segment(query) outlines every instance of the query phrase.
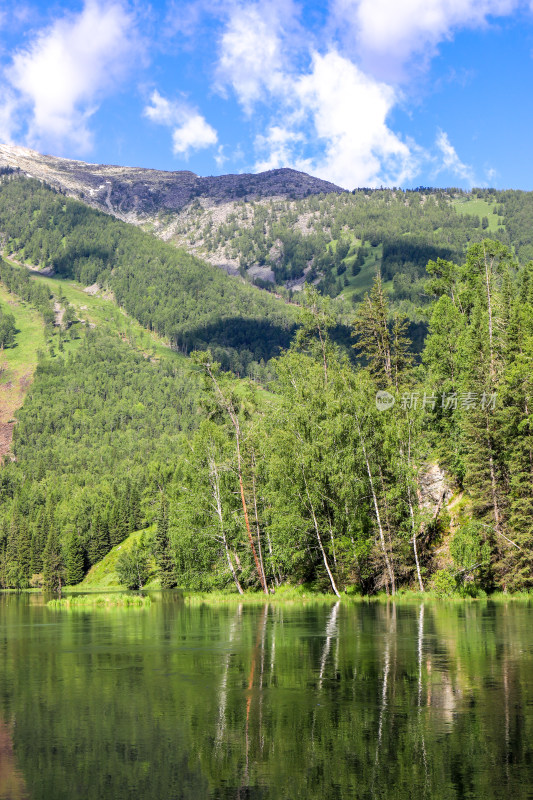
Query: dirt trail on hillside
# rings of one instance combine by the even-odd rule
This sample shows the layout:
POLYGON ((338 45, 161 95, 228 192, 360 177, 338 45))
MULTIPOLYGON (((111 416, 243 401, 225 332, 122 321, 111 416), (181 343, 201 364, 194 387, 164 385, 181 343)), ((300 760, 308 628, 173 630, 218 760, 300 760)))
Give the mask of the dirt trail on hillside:
MULTIPOLYGON (((30 370, 22 375, 15 383, 10 380, 0 385, 0 465, 3 461, 5 456, 10 453, 15 423, 14 418, 15 412, 22 406, 25 396, 32 381, 34 371, 30 370)), ((0 364, 0 374, 5 366, 0 364)))

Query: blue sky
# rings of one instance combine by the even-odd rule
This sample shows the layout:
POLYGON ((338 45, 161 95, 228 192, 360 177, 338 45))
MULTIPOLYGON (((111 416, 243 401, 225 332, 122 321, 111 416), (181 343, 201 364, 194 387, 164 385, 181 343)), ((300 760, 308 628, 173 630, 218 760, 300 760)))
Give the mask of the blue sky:
POLYGON ((315 174, 350 189, 359 186, 487 186, 533 190, 533 102, 533 4, 524 0, 332 0, 320 3, 285 0, 199 0, 144 3, 115 0, 89 0, 85 2, 0 2, 0 140, 71 158, 172 170, 188 169, 202 175, 241 172, 288 166, 315 174))

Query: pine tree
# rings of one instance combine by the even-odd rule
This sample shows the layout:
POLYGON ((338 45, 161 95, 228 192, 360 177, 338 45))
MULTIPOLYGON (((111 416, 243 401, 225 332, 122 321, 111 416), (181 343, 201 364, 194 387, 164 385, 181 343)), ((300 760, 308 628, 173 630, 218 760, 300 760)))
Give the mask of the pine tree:
POLYGON ((506 367, 501 384, 501 407, 498 411, 498 422, 506 465, 509 475, 509 527, 513 540, 517 546, 506 548, 502 566, 505 587, 512 589, 527 589, 533 587, 533 363, 533 262, 525 267, 520 276, 520 292, 510 311, 508 329, 509 342, 506 367))
POLYGON ((7 538, 5 556, 5 579, 7 587, 17 589, 24 588, 24 581, 21 572, 18 559, 18 537, 21 520, 19 513, 15 512, 11 519, 7 538))
POLYGON ((109 528, 110 544, 113 547, 121 543, 126 537, 128 533, 128 526, 127 519, 124 514, 121 513, 121 509, 119 501, 116 501, 111 510, 109 517, 109 528))
POLYGON ((175 564, 173 559, 169 534, 169 511, 167 499, 163 493, 161 500, 156 521, 156 530, 154 544, 154 551, 156 562, 159 568, 159 572, 162 588, 168 589, 176 586, 175 564))
POLYGON ((64 562, 58 535, 56 525, 52 524, 49 531, 45 549, 43 553, 43 585, 49 590, 54 591, 61 590, 62 585, 64 578, 64 562))
POLYGON ((414 360, 411 349, 412 343, 407 333, 409 322, 407 318, 395 313, 393 319, 391 337, 391 371, 393 384, 397 390, 412 366, 414 360))
POLYGON ((47 512, 42 510, 39 516, 32 535, 31 546, 31 566, 32 574, 38 574, 42 573, 43 565, 43 553, 48 537, 51 522, 47 512))
POLYGON ((353 335, 357 337, 357 342, 354 346, 367 361, 371 373, 381 386, 391 386, 393 382, 391 346, 391 338, 388 323, 388 305, 383 288, 381 273, 377 272, 370 295, 366 293, 364 300, 361 304, 354 322, 354 328, 353 335))
POLYGON ((17 554, 20 580, 23 587, 28 587, 32 573, 31 566, 31 538, 26 520, 22 518, 19 524, 17 546, 17 554))
POLYGON ((84 566, 84 552, 83 547, 75 530, 72 530, 67 538, 66 547, 66 574, 65 578, 68 585, 72 586, 80 583, 83 579, 85 571, 84 566))
POLYGON ((141 529, 143 520, 141 509, 140 494, 137 485, 132 485, 129 497, 129 527, 130 533, 141 529))
POLYGON ((91 524, 91 532, 88 550, 90 561, 92 565, 103 559, 110 549, 110 541, 107 521, 104 517, 100 509, 96 509, 91 524))

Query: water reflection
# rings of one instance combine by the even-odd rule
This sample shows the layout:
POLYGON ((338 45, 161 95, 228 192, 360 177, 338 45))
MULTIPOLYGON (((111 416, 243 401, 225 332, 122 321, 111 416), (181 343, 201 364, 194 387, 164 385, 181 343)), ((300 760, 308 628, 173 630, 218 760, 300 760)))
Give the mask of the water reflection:
POLYGON ((0 800, 25 800, 29 797, 23 776, 16 763, 13 747, 12 734, 12 730, 7 724, 0 720, 0 800))
POLYGON ((274 605, 219 607, 185 605, 176 594, 157 597, 149 610, 54 612, 26 597, 0 598, 0 798, 42 800, 119 800, 123 798, 351 798, 476 798, 531 797, 533 785, 533 641, 532 610, 526 605, 459 604, 328 606, 284 607, 274 605))

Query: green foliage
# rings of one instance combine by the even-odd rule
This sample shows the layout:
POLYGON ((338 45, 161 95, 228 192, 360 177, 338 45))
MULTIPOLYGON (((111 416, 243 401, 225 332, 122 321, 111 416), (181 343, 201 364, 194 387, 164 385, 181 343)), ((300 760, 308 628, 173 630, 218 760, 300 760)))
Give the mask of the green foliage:
POLYGON ((64 562, 56 526, 52 525, 50 528, 45 548, 43 554, 43 584, 45 588, 52 591, 56 591, 60 589, 64 580, 64 562))
MULTIPOLYGON (((0 518, 9 527, 12 517, 20 528, 14 539, 23 534, 19 520, 25 519, 30 537, 32 566, 30 573, 41 573, 43 552, 51 527, 55 526, 64 545, 74 529, 89 564, 97 561, 131 532, 140 528, 151 514, 151 499, 158 496, 160 482, 167 482, 173 469, 175 455, 181 448, 183 433, 196 426, 197 380, 174 364, 150 362, 116 337, 95 330, 86 332, 81 347, 74 353, 62 358, 41 360, 31 394, 20 413, 14 443, 16 462, 5 465, 0 475, 0 518)), ((15 585, 7 575, 5 585, 15 585)))
POLYGON ((452 597, 457 592, 457 582, 453 572, 448 569, 439 569, 434 573, 431 584, 431 588, 437 597, 444 598, 452 597))
MULTIPOLYGON (((338 594, 396 592, 407 585, 447 594, 477 586, 520 589, 533 586, 532 467, 533 265, 520 266, 499 239, 480 241, 482 223, 456 214, 444 194, 360 193, 328 200, 336 215, 326 221, 331 241, 277 228, 273 214, 254 209, 262 222, 252 237, 238 236, 244 259, 257 256, 261 236, 277 236, 279 274, 295 277, 306 261, 341 283, 365 277, 382 264, 353 321, 361 363, 353 364, 336 342, 339 330, 338 304, 307 286, 298 312, 115 220, 72 202, 31 181, 11 181, 0 188, 0 228, 7 230, 10 249, 61 274, 112 288, 118 301, 139 323, 167 337, 179 349, 199 348, 187 368, 163 358, 158 362, 103 330, 86 330, 80 341, 69 344, 63 333, 50 343, 55 355, 42 358, 13 439, 16 459, 0 471, 0 582, 6 587, 21 588, 40 572, 47 588, 80 580, 86 565, 100 563, 112 554, 122 585, 139 589, 156 574, 164 588, 276 592, 285 583, 338 594), (421 478, 428 463, 437 460, 468 495, 473 519, 462 524, 449 543, 455 570, 434 571, 441 502, 434 511, 424 502, 421 478), (412 298, 422 285, 430 303, 428 335, 421 365, 414 366, 406 317, 398 309, 400 292, 412 298), (224 369, 271 375, 269 395, 246 382, 237 383, 224 369), (411 220, 410 234, 402 240, 389 230, 386 237, 383 220, 411 220), (154 541, 126 537, 154 523, 154 541), (460 238, 476 229, 465 257, 460 238), (430 240, 424 227, 439 222, 439 235, 430 240), (388 409, 376 404, 378 390, 389 399, 388 409), (428 278, 424 283, 420 264, 429 258, 428 278), (291 345, 266 367, 266 362, 281 346, 291 345), (401 276, 390 294, 384 280, 401 276), (404 277, 421 282, 413 295, 404 277), (428 219, 416 229, 423 202, 428 219), (357 262, 358 274, 349 276, 348 261, 357 262)), ((1 264, 1 277, 50 321, 51 292, 24 272, 1 264)), ((309 210, 322 213, 322 198, 308 198, 309 210)))
POLYGON ((169 532, 169 509, 168 502, 164 494, 161 497, 158 513, 156 519, 156 529, 154 539, 154 553, 156 562, 159 569, 159 575, 162 588, 167 589, 176 587, 175 565, 173 557, 169 532))
POLYGON ((117 607, 151 607, 151 598, 147 596, 121 594, 107 595, 93 594, 91 595, 76 595, 52 599, 47 602, 47 607, 56 610, 83 610, 88 608, 103 609, 117 607))
POLYGON ((148 581, 150 574, 150 546, 142 537, 138 542, 134 542, 130 549, 124 551, 119 557, 116 564, 116 570, 122 584, 129 589, 141 589, 148 581))
POLYGON ((0 350, 10 346, 14 343, 16 331, 15 317, 10 313, 0 304, 0 350))
POLYGON ((450 544, 450 551, 455 565, 457 569, 464 573, 471 573, 480 568, 487 567, 490 563, 490 547, 487 541, 487 535, 482 525, 474 521, 470 522, 461 526, 455 533, 450 544))
POLYGON ((65 562, 66 570, 65 577, 67 585, 73 586, 81 582, 85 574, 84 553, 83 547, 76 532, 72 530, 66 541, 66 548, 65 562))

